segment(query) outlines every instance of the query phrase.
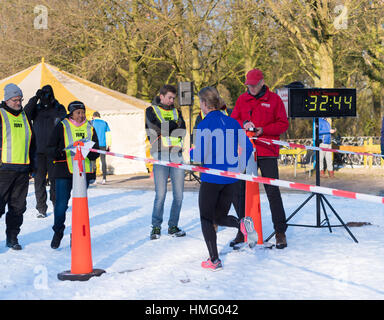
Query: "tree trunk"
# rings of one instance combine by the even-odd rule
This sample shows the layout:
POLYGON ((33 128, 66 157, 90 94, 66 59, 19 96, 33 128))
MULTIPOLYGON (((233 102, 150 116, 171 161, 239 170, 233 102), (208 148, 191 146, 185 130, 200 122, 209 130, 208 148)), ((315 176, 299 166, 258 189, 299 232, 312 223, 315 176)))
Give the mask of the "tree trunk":
POLYGON ((138 68, 138 64, 134 58, 130 58, 129 61, 129 65, 126 79, 127 83, 127 86, 126 93, 131 96, 136 97, 138 93, 138 76, 137 72, 138 68))
POLYGON ((381 127, 382 111, 382 88, 380 83, 375 81, 371 81, 372 95, 373 110, 374 128, 374 134, 378 136, 380 136, 381 127))
POLYGON ((314 67, 315 77, 313 78, 315 87, 324 88, 334 88, 334 72, 333 53, 333 49, 332 40, 328 40, 328 41, 320 44, 318 50, 314 55, 314 59, 315 65, 314 67))

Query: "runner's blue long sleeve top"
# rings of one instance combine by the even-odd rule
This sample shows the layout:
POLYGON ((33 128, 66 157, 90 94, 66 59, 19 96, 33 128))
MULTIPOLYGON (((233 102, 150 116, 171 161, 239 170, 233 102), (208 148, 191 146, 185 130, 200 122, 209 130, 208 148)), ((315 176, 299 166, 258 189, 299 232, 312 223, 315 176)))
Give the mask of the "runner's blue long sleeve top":
MULTIPOLYGON (((201 163, 204 167, 233 172, 237 172, 241 173, 245 170, 248 159, 252 153, 253 147, 245 132, 241 127, 238 122, 230 117, 225 115, 221 111, 218 110, 209 112, 206 116, 198 125, 194 133, 195 148, 190 151, 191 159, 195 162, 201 163)), ((236 182, 237 179, 201 173, 201 181, 219 184, 227 184, 236 182)))

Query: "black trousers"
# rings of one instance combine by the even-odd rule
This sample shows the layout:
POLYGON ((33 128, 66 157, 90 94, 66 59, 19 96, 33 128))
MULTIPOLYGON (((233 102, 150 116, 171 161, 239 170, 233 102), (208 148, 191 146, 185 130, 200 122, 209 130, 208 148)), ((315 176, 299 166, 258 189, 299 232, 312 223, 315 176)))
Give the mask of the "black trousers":
POLYGON ((240 180, 235 184, 237 185, 236 189, 232 202, 238 217, 240 219, 245 217, 245 195, 246 181, 242 180, 240 180))
POLYGON ((26 210, 26 200, 29 184, 29 175, 28 173, 12 171, 0 171, 0 218, 5 212, 6 205, 8 210, 5 217, 6 223, 6 233, 7 237, 17 236, 20 232, 20 228, 23 222, 23 215, 26 210))
POLYGON ((216 233, 213 224, 230 227, 239 228, 239 219, 231 215, 228 215, 229 210, 236 192, 238 185, 237 183, 227 184, 218 184, 203 182, 202 181, 199 192, 199 203, 201 226, 203 235, 208 249, 209 255, 212 261, 218 258, 217 239, 216 233))
MULTIPOLYGON (((102 171, 103 179, 106 179, 107 169, 106 159, 106 155, 104 154, 100 154, 100 156, 102 171)), ((100 150, 102 150, 106 151, 106 147, 99 147, 100 150)))
POLYGON ((47 173, 48 177, 50 186, 49 194, 50 192, 50 199, 53 205, 55 204, 55 179, 52 178, 54 165, 52 160, 50 160, 43 154, 37 154, 37 162, 36 167, 37 167, 34 178, 35 193, 36 199, 36 208, 39 212, 46 213, 48 207, 47 204, 47 193, 46 189, 47 181, 47 173))
MULTIPOLYGON (((285 211, 283 205, 280 191, 279 187, 270 185, 264 184, 264 186, 269 203, 272 219, 273 224, 275 232, 281 233, 285 232, 287 228, 285 211)), ((265 158, 259 157, 257 160, 257 164, 260 169, 262 177, 265 177, 277 179, 279 178, 277 158, 265 158)), ((237 198, 234 202, 235 209, 239 216, 239 218, 245 217, 245 193, 246 181, 239 181, 239 187, 237 191, 237 198)))

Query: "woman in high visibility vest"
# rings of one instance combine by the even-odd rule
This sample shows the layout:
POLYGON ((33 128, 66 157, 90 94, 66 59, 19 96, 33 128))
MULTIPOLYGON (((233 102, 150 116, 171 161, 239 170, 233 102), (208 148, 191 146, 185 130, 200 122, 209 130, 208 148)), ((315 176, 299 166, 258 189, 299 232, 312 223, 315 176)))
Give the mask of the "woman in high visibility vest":
MULTIPOLYGON (((99 148, 97 135, 91 124, 87 120, 85 114, 85 105, 79 101, 73 101, 68 106, 68 116, 55 127, 47 147, 47 153, 53 160, 54 164, 53 175, 56 185, 56 200, 54 210, 54 226, 53 224, 54 235, 51 244, 51 248, 56 249, 59 247, 64 234, 66 213, 72 189, 73 161, 73 154, 68 150, 63 149, 71 145, 78 140, 85 139, 91 140, 95 142, 94 148, 99 148)), ((90 152, 85 159, 85 169, 87 177, 87 186, 90 180, 94 180, 96 177, 94 165, 90 163, 99 157, 98 153, 90 152)))

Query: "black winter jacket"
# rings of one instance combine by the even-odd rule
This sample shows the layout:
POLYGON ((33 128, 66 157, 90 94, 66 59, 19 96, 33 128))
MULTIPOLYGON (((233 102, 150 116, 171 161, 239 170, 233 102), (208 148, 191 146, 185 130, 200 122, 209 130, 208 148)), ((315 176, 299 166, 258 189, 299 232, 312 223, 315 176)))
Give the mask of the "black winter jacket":
POLYGON ((48 107, 44 107, 41 103, 37 103, 38 99, 37 97, 32 97, 27 104, 24 109, 28 117, 32 122, 33 126, 33 130, 35 134, 36 138, 36 152, 40 154, 46 154, 46 148, 50 137, 52 133, 54 128, 58 123, 64 119, 67 114, 66 108, 56 100, 50 105, 48 107))

